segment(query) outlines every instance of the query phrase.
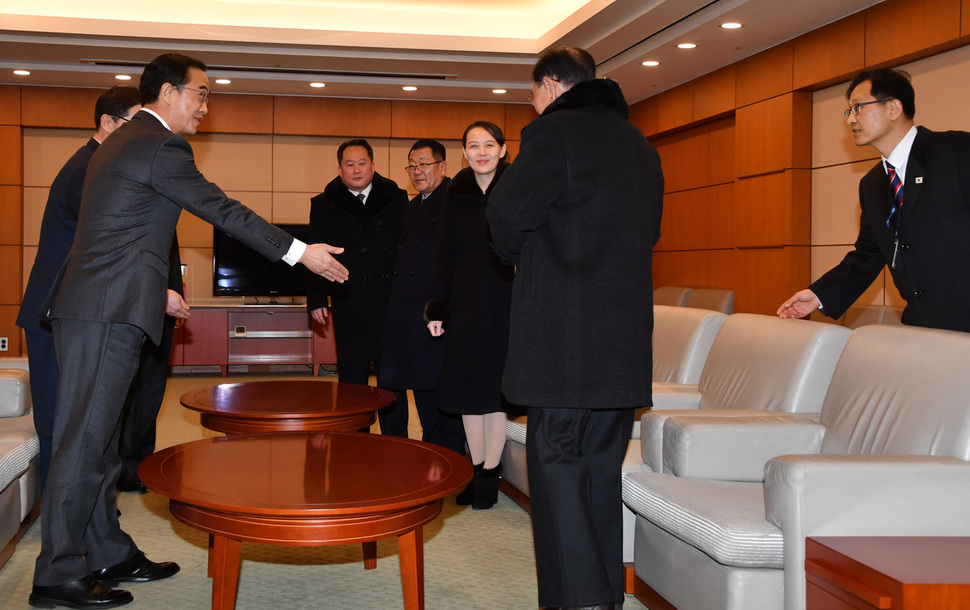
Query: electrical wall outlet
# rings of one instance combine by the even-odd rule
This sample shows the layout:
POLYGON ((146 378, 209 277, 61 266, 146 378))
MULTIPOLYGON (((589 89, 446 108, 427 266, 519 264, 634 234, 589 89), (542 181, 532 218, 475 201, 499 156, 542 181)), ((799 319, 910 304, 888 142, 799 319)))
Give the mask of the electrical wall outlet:
POLYGON ((8 337, 0 337, 0 352, 3 352, 8 351, 8 337))

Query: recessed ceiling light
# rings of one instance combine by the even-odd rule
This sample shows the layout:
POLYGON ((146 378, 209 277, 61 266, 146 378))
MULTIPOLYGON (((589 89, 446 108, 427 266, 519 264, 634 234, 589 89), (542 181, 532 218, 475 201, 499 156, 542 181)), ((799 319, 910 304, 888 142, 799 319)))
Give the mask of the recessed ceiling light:
POLYGON ((120 74, 115 76, 116 80, 126 81, 131 80, 132 76, 124 74, 120 74))
POLYGON ((659 66, 661 62, 654 60, 648 60, 642 62, 642 65, 648 67, 652 67, 659 66))
POLYGON ((503 94, 507 93, 507 90, 505 89, 494 89, 493 88, 492 93, 497 94, 503 94))
POLYGON ((219 78, 221 79, 216 79, 215 82, 216 84, 225 85, 231 84, 232 80, 224 78, 219 78))
POLYGON ((27 70, 18 69, 13 71, 14 74, 20 76, 27 76, 31 74, 29 70, 27 70))
POLYGON ((739 29, 743 27, 743 24, 735 22, 727 22, 720 24, 720 27, 724 29, 739 29))
POLYGON ((418 88, 415 86, 404 86, 401 88, 405 91, 416 91, 418 88))
POLYGON ((691 49, 696 48, 696 44, 694 43, 681 43, 676 46, 681 49, 691 49))
POLYGON ((309 84, 311 85, 310 86, 314 88, 322 88, 326 86, 325 83, 319 82, 313 82, 309 84))

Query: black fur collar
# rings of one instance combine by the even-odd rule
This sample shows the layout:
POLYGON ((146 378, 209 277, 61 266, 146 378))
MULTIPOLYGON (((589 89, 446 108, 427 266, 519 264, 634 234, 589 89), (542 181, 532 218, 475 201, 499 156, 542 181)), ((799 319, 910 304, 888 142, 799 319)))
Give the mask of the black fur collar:
POLYGON ((545 109, 542 115, 544 116, 560 110, 600 106, 610 108, 621 114, 626 119, 629 115, 629 109, 620 87, 614 80, 606 78, 600 78, 578 83, 563 93, 545 109))

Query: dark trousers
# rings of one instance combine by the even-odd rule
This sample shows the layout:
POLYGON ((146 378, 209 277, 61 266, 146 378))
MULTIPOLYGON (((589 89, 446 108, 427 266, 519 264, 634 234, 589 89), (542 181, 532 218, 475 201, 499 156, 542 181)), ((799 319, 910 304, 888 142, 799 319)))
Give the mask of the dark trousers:
MULTIPOLYGON (((445 413, 438 408, 438 390, 413 390, 416 408, 422 428, 422 441, 432 443, 452 450, 463 455, 465 451, 465 435, 461 418, 458 414, 445 413)), ((407 438, 409 417, 407 394, 406 390, 395 390, 396 404, 378 411, 381 433, 407 438)))
POLYGON ((41 517, 41 551, 36 561, 34 584, 45 586, 62 584, 131 558, 138 550, 134 542, 121 528, 118 520, 115 487, 121 468, 117 447, 123 405, 138 365, 144 334, 139 328, 130 325, 59 319, 53 322, 59 377, 50 469, 43 497, 41 517))
POLYGON ((631 435, 634 416, 633 409, 611 410, 528 408, 527 458, 538 583, 538 601, 540 606, 583 606, 623 602, 621 466, 631 435))
MULTIPOLYGON (((368 385, 371 365, 370 362, 357 363, 351 364, 341 364, 338 356, 338 381, 342 383, 351 383, 363 385, 368 385)), ((375 370, 379 368, 379 360, 375 363, 375 370)))
POLYGON ((142 348, 139 368, 130 388, 122 418, 119 446, 119 453, 122 465, 121 478, 136 475, 138 467, 143 460, 154 453, 156 436, 156 419, 164 397, 169 369, 169 362, 175 326, 174 318, 166 317, 161 340, 158 346, 149 341, 145 341, 142 348))
POLYGON ((39 458, 39 472, 41 489, 45 487, 51 459, 53 431, 58 379, 58 370, 52 335, 25 329, 25 337, 27 346, 34 425, 39 438, 40 449, 39 458))

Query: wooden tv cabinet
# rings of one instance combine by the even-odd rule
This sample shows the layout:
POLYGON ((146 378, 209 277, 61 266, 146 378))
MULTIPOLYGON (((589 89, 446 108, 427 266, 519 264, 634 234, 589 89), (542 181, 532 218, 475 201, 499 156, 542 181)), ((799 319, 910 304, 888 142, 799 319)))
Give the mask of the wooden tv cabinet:
POLYGON ((314 322, 307 312, 305 305, 270 304, 264 305, 218 305, 207 303, 191 304, 190 316, 183 327, 176 329, 170 364, 174 366, 219 366, 223 377, 227 376, 228 365, 304 364, 311 366, 315 376, 321 364, 336 364, 336 356, 332 327, 329 317, 325 326, 314 322))

